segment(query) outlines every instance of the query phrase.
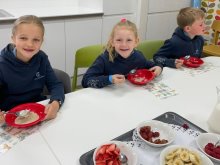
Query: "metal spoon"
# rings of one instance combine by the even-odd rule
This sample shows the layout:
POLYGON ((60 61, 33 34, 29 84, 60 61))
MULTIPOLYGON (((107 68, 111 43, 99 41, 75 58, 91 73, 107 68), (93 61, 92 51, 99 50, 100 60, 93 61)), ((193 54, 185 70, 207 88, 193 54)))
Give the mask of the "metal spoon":
POLYGON ((13 114, 17 117, 27 117, 27 116, 30 111, 28 109, 24 109, 26 110, 22 110, 17 112, 6 112, 6 114, 13 114))
POLYGON ((132 74, 136 73, 136 69, 133 69, 128 73, 132 74))
POLYGON ((183 58, 186 60, 188 60, 190 57, 190 55, 187 55, 183 58))
POLYGON ((128 159, 126 155, 122 153, 120 153, 119 156, 119 161, 123 164, 127 165, 128 159))
POLYGON ((125 75, 126 79, 128 75, 131 74, 135 74, 136 73, 136 69, 133 69, 129 71, 129 73, 125 75))
POLYGON ((220 142, 220 138, 215 144, 214 146, 217 147, 220 142))

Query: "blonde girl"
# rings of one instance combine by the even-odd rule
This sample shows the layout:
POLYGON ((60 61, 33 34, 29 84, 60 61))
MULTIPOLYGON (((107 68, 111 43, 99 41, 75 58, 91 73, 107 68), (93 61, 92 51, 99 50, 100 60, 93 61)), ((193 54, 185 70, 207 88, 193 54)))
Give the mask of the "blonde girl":
POLYGON ((97 58, 93 64, 87 71, 83 78, 82 82, 82 86, 86 88, 86 87, 101 88, 113 84, 120 84, 125 82, 125 75, 129 73, 133 68, 137 69, 146 68, 152 71, 157 75, 161 74, 162 69, 160 66, 156 66, 154 62, 150 61, 147 61, 141 52, 136 50, 139 40, 136 25, 130 21, 125 19, 120 20, 113 28, 106 46, 106 50, 97 58))

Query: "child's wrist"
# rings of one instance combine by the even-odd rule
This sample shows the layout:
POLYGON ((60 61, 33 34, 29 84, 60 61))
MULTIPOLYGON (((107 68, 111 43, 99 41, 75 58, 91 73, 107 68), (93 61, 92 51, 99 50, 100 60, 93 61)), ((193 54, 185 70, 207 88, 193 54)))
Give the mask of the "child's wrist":
POLYGON ((109 82, 113 83, 112 76, 113 75, 109 75, 109 82))

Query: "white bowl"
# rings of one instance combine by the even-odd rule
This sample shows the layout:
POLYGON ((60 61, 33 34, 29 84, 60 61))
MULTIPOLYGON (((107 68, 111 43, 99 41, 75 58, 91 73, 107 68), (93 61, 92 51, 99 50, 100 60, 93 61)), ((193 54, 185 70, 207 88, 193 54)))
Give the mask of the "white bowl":
POLYGON ((201 160, 201 165, 214 165, 213 163, 206 155, 199 151, 194 148, 184 146, 180 145, 172 145, 170 146, 169 146, 162 150, 162 152, 160 154, 160 165, 165 165, 165 158, 167 155, 173 151, 174 151, 179 148, 183 148, 194 152, 198 154, 200 156, 201 160))
POLYGON ((161 122, 156 120, 148 120, 150 121, 146 121, 141 123, 137 126, 137 133, 138 137, 149 145, 155 147, 160 147, 168 145, 172 143, 175 139, 175 133, 173 129, 166 123, 161 122), (159 139, 163 140, 162 139, 168 140, 168 142, 163 144, 157 144, 150 142, 146 140, 140 135, 140 131, 141 127, 143 127, 144 126, 151 126, 151 131, 155 132, 159 132, 160 134, 160 136, 155 138, 152 139, 154 140, 159 139))
POLYGON ((93 155, 93 159, 94 165, 96 165, 95 161, 95 157, 98 150, 101 146, 111 144, 116 144, 116 146, 120 149, 120 153, 122 153, 127 156, 128 160, 128 165, 136 165, 137 163, 137 157, 136 153, 132 150, 132 148, 127 145, 123 142, 119 141, 111 141, 104 143, 97 147, 94 152, 93 155))
POLYGON ((209 143, 213 143, 214 144, 220 139, 220 135, 213 133, 203 133, 199 135, 196 139, 197 146, 198 146, 201 151, 205 154, 212 160, 216 162, 220 163, 220 159, 215 158, 207 154, 204 150, 205 146, 209 143))

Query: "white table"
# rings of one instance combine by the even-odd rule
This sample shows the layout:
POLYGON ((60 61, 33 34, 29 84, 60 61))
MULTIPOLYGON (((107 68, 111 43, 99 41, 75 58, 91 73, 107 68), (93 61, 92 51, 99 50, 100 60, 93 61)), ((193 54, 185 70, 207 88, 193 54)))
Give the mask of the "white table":
POLYGON ((0 164, 9 165, 56 165, 60 165, 58 160, 53 153, 39 132, 36 132, 28 137, 24 140, 17 144, 12 148, 8 151, 2 155, 0 155, 0 164))
POLYGON ((103 89, 85 89, 66 95, 65 103, 62 108, 60 114, 53 122, 40 128, 40 131, 60 161, 62 165, 66 165, 79 164, 79 157, 84 153, 94 148, 99 144, 114 138, 134 128, 142 121, 154 118, 167 111, 172 111, 177 113, 191 121, 207 131, 208 129, 206 122, 209 115, 214 107, 217 99, 215 86, 220 85, 220 58, 216 57, 209 57, 203 60, 207 62, 211 62, 217 67, 205 73, 199 74, 193 77, 185 71, 168 68, 164 68, 162 82, 177 90, 179 94, 166 99, 161 100, 157 98, 144 88, 130 84, 129 82, 122 85, 107 87, 103 89))
POLYGON ((203 60, 206 62, 211 62, 217 67, 205 73, 199 74, 193 77, 185 70, 179 70, 168 68, 164 68, 161 81, 172 88, 176 89, 179 94, 162 100, 157 98, 147 90, 142 87, 133 85, 128 82, 122 85, 111 86, 101 89, 95 89, 89 88, 80 90, 66 95, 66 99, 56 119, 50 121, 41 126, 38 133, 32 135, 9 151, 4 155, 0 157, 0 162, 7 165, 10 159, 21 160, 21 164, 30 164, 26 161, 24 156, 16 158, 14 155, 19 156, 23 151, 20 147, 27 149, 32 160, 38 164, 44 164, 79 165, 79 159, 82 154, 94 148, 98 145, 104 142, 112 139, 136 127, 141 121, 152 119, 168 111, 172 111, 177 113, 187 119, 191 121, 200 127, 208 131, 206 122, 217 100, 216 90, 215 86, 220 85, 220 57, 208 57, 203 60), (49 160, 45 161, 44 154, 49 160), (36 145, 37 148, 31 147, 36 145), (38 152, 39 155, 35 157, 38 152))

